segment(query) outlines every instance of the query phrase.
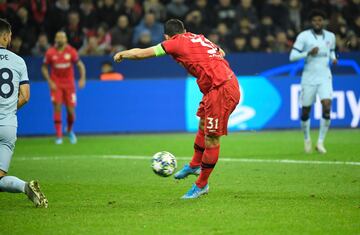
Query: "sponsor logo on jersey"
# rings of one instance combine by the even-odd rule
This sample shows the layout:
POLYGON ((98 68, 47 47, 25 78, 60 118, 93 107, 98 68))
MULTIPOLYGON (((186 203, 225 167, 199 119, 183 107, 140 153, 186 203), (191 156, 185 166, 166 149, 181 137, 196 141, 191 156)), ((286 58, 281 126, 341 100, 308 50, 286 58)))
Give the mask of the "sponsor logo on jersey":
POLYGON ((58 63, 53 66, 58 69, 63 69, 67 68, 71 66, 71 63, 58 63))
POLYGON ((71 58, 71 54, 67 53, 65 54, 64 55, 64 59, 66 60, 70 60, 71 58))

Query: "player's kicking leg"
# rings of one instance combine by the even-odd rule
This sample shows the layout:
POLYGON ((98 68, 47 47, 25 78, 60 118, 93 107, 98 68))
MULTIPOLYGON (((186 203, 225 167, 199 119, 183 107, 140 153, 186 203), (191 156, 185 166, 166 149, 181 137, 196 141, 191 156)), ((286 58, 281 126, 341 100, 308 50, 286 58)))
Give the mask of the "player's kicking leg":
POLYGON ((312 144, 310 134, 310 116, 311 106, 307 106, 309 107, 302 107, 301 122, 301 127, 304 134, 304 149, 305 153, 311 153, 312 149, 312 144))
POLYGON ((181 170, 177 172, 174 176, 175 179, 183 179, 187 177, 189 175, 199 175, 200 173, 201 167, 200 169, 202 157, 205 149, 205 145, 204 124, 204 119, 202 118, 199 123, 199 128, 195 138, 194 145, 194 154, 190 163, 185 165, 184 166, 181 170))
POLYGON ((203 118, 202 125, 203 128, 198 128, 204 130, 205 136, 205 148, 202 153, 201 164, 200 161, 200 156, 197 160, 193 158, 194 165, 198 165, 200 162, 201 169, 200 173, 195 183, 187 193, 181 198, 188 199, 197 198, 204 194, 207 194, 209 190, 208 180, 219 158, 220 144, 220 136, 227 135, 227 126, 230 114, 234 111, 240 99, 239 85, 236 79, 232 79, 218 88, 213 90, 206 95, 200 105, 197 115, 203 118))
POLYGON ((320 153, 324 154, 327 152, 324 146, 324 141, 330 125, 331 120, 330 119, 331 103, 331 99, 323 99, 322 101, 321 99, 322 109, 322 118, 320 121, 320 125, 318 141, 316 146, 316 150, 320 153))
POLYGON ((191 199, 200 197, 200 196, 208 193, 209 189, 208 180, 218 160, 220 147, 220 137, 218 136, 207 136, 209 135, 205 136, 205 150, 202 158, 201 169, 200 175, 198 177, 195 183, 192 187, 182 198, 183 199, 191 199))
POLYGON ((75 108, 76 107, 67 105, 66 107, 67 111, 67 134, 69 138, 71 144, 76 144, 77 142, 77 138, 73 130, 73 126, 75 119, 75 108))

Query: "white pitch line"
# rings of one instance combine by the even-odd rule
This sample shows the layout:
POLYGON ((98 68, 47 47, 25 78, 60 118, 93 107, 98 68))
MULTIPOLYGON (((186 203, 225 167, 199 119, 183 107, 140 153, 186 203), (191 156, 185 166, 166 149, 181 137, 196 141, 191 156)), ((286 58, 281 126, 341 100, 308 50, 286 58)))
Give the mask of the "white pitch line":
MULTIPOLYGON (((360 162, 342 161, 328 161, 306 160, 301 160, 279 159, 259 159, 237 158, 221 158, 220 156, 219 161, 230 162, 256 163, 268 163, 291 164, 303 164, 326 165, 353 165, 360 166, 360 162)), ((37 156, 33 157, 16 157, 12 160, 22 161, 26 161, 59 160, 70 160, 88 158, 113 159, 134 160, 151 160, 151 156, 138 156, 116 155, 89 155, 85 156, 81 155, 69 155, 65 156, 41 157, 37 156)), ((177 157, 178 160, 189 160, 189 157, 177 157)))

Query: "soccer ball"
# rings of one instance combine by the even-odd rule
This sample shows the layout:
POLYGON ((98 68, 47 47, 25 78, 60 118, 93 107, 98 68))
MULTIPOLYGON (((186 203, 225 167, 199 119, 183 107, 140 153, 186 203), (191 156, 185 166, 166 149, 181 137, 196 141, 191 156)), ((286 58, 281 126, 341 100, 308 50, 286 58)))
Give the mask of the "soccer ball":
POLYGON ((151 166, 155 174, 156 174, 163 177, 167 177, 173 174, 175 171, 177 167, 177 162, 175 156, 168 152, 164 151, 160 152, 159 152, 153 155, 152 162, 151 166))

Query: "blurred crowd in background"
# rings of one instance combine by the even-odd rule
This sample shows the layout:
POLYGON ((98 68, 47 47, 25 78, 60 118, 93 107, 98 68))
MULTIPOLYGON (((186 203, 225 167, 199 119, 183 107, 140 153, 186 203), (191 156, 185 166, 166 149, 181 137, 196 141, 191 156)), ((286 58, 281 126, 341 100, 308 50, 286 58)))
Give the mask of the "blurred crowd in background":
POLYGON ((154 45, 163 40, 163 23, 170 18, 177 18, 183 20, 188 31, 195 33, 203 34, 227 52, 289 52, 298 33, 309 26, 308 14, 311 9, 322 9, 327 15, 327 29, 336 34, 338 52, 360 51, 360 0, 218 0, 100 0, 0 0, 0 18, 6 18, 12 25, 13 37, 11 50, 21 55, 31 55, 42 56, 53 41, 55 33, 59 30, 64 30, 68 36, 69 43, 77 49, 81 55, 102 55, 111 54, 117 51, 134 47, 142 48, 154 45))

